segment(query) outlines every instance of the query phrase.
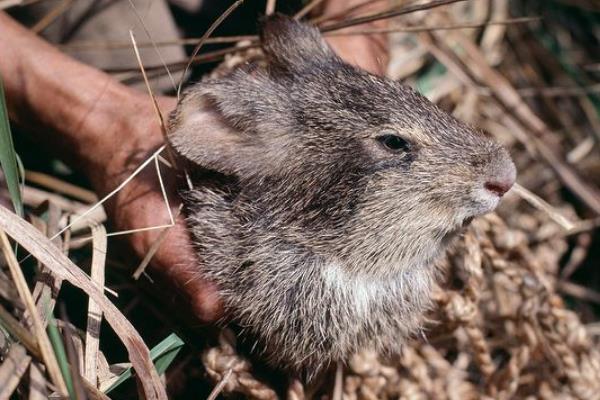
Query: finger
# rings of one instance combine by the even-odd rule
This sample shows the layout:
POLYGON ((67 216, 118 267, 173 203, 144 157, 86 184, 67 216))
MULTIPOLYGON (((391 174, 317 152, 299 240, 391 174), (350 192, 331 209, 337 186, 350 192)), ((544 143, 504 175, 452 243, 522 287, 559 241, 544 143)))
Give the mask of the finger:
MULTIPOLYGON (((180 217, 176 225, 170 228, 165 239, 155 255, 152 265, 153 269, 165 277, 168 282, 179 292, 183 294, 193 313, 201 322, 208 323, 213 322, 221 316, 222 310, 222 305, 215 285, 204 277, 201 265, 193 250, 184 221, 180 217)), ((146 239, 152 241, 154 235, 149 235, 146 239)))
POLYGON ((326 39, 329 44, 340 57, 347 62, 360 68, 377 75, 384 75, 388 61, 388 55, 385 46, 379 41, 374 38, 370 38, 362 36, 333 36, 326 39))
MULTIPOLYGON (((167 284, 181 298, 187 303, 193 313, 201 322, 208 323, 213 322, 220 317, 222 308, 215 285, 206 280, 202 272, 201 265, 196 256, 182 217, 178 217, 177 223, 168 229, 166 236, 155 253, 150 264, 151 273, 167 284)), ((155 174, 148 170, 132 181, 119 193, 115 204, 111 205, 118 229, 139 229, 169 224, 169 216, 155 174)), ((129 238, 132 246, 138 257, 143 258, 161 236, 161 230, 157 229, 133 234, 129 238)), ((167 193, 175 193, 173 182, 170 176, 165 176, 167 193)), ((168 196, 173 203, 171 212, 175 214, 180 202, 175 194, 168 196)))

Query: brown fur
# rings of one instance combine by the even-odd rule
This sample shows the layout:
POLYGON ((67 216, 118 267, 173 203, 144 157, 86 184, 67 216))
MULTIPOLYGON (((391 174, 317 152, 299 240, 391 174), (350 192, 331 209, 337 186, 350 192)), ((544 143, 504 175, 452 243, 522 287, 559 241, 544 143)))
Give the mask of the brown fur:
POLYGON ((310 376, 333 361, 346 359, 351 353, 368 346, 382 352, 397 353, 405 337, 418 330, 423 311, 428 307, 434 275, 432 262, 468 220, 494 209, 500 199, 483 187, 490 180, 514 181, 514 164, 501 146, 448 115, 413 90, 389 79, 375 76, 344 63, 330 49, 315 28, 278 15, 268 19, 262 29, 262 42, 268 68, 248 65, 223 78, 205 81, 190 88, 172 116, 170 140, 177 151, 196 165, 198 187, 185 195, 191 229, 205 273, 218 285, 230 316, 256 344, 256 348, 274 365, 310 376), (390 134, 402 138, 400 149, 392 150, 382 144, 390 134))

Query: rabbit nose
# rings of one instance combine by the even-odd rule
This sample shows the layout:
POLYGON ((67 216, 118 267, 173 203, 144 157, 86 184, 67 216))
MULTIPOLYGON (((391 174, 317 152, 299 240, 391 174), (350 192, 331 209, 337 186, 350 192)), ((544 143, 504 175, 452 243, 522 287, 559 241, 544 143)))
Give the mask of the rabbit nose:
POLYGON ((515 182, 516 178, 516 169, 512 161, 508 155, 503 155, 494 166, 496 168, 492 168, 493 172, 484 183, 484 188, 490 192, 500 197, 502 197, 505 193, 509 191, 515 182))
POLYGON ((489 181, 484 184, 484 187, 489 191, 501 197, 513 186, 515 180, 492 180, 494 181, 489 181))

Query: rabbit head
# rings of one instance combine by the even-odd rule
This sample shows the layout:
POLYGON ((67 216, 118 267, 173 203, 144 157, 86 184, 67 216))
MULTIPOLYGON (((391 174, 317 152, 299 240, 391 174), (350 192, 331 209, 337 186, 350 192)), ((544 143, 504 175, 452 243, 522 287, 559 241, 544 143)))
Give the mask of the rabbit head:
POLYGON ((499 144, 444 112, 412 89, 397 82, 359 70, 337 57, 315 28, 279 15, 266 20, 261 33, 262 47, 266 56, 267 68, 247 64, 221 79, 207 80, 187 92, 171 122, 171 142, 179 153, 203 168, 234 176, 242 189, 240 196, 262 212, 261 224, 272 231, 287 236, 325 256, 341 260, 348 271, 382 274, 429 264, 454 234, 473 217, 492 211, 515 180, 515 168, 507 152, 499 144))

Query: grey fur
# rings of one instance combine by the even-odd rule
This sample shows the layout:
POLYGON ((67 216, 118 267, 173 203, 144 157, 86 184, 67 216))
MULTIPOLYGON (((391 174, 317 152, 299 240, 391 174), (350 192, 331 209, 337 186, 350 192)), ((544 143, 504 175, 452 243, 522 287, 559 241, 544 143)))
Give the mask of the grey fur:
POLYGON ((189 89, 171 118, 170 141, 179 154, 196 164, 197 188, 185 195, 191 229, 204 273, 218 285, 230 319, 238 323, 272 364, 310 376, 336 360, 345 360, 352 353, 367 346, 381 352, 397 353, 404 339, 419 329, 422 315, 430 303, 430 294, 435 275, 432 262, 468 220, 494 209, 500 199, 483 188, 489 180, 514 181, 515 168, 507 152, 500 145, 448 115, 413 90, 389 79, 375 76, 344 63, 332 52, 315 28, 279 15, 266 20, 262 32, 263 49, 267 57, 267 68, 247 64, 223 78, 203 81, 189 89), (392 152, 377 139, 391 132, 408 140, 408 148, 392 152))

